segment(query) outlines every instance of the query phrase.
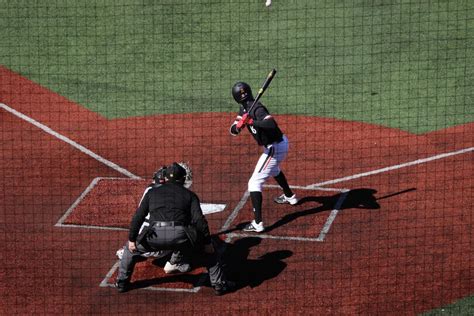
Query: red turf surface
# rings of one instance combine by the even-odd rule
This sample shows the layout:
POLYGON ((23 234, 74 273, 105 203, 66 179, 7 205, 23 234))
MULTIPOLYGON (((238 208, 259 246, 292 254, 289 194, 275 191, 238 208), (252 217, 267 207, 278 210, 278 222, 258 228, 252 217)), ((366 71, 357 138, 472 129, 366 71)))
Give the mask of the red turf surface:
MULTIPOLYGON (((98 286, 116 260, 115 251, 126 241, 126 231, 109 231, 86 228, 54 227, 57 222, 95 177, 120 177, 124 176, 7 112, 0 110, 2 212, 3 242, 0 292, 2 299, 0 314, 143 313, 200 313, 285 314, 414 314, 457 300, 474 292, 472 245, 473 168, 474 156, 472 152, 406 168, 340 183, 333 186, 353 190, 333 224, 324 242, 311 242, 235 237, 229 245, 236 253, 234 260, 246 272, 237 276, 246 282, 237 292, 215 299, 207 286, 197 293, 185 293, 137 290, 120 296, 114 289, 98 286)), ((177 160, 189 161, 195 174, 194 188, 204 202, 228 204, 225 212, 209 215, 212 231, 220 228, 239 202, 259 152, 248 134, 231 139, 226 130, 233 117, 232 113, 169 115, 109 121, 0 67, 0 101, 44 124, 137 175, 150 176, 159 165, 177 160), (176 145, 170 146, 170 139, 174 139, 176 145)), ((279 116, 278 121, 291 140, 291 152, 283 166, 291 184, 304 185, 324 181, 474 146, 474 123, 419 136, 378 126, 311 117, 279 116)), ((324 221, 331 209, 331 193, 319 191, 304 192, 313 199, 298 207, 271 207, 270 197, 277 192, 269 188, 265 193, 265 216, 271 224, 286 217, 287 222, 268 234, 310 236, 324 221), (326 201, 327 210, 317 210, 326 201)), ((137 203, 132 193, 141 189, 133 186, 108 188, 118 200, 105 201, 117 207, 112 219, 103 216, 101 208, 91 203, 89 215, 84 208, 72 213, 69 220, 122 225, 131 211, 121 203, 137 203), (122 193, 129 194, 124 202, 122 193)), ((247 203, 231 226, 250 219, 250 209, 247 203)))

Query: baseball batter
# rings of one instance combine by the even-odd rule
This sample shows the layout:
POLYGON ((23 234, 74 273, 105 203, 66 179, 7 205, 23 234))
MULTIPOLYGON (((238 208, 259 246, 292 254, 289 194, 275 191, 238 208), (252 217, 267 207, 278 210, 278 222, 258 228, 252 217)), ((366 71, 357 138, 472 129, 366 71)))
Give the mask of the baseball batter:
POLYGON ((248 183, 248 187, 254 212, 254 219, 249 225, 244 228, 244 231, 255 232, 263 232, 265 228, 262 219, 262 187, 266 180, 272 175, 283 190, 283 194, 275 198, 274 201, 280 204, 287 203, 293 205, 297 204, 298 200, 289 186, 285 176, 280 167, 280 163, 286 158, 289 146, 289 142, 286 136, 282 133, 275 120, 264 105, 258 102, 251 109, 254 99, 250 86, 246 83, 242 82, 237 82, 232 89, 232 94, 235 100, 240 106, 237 116, 230 128, 231 135, 236 136, 246 127, 258 144, 263 147, 263 152, 258 161, 248 183))

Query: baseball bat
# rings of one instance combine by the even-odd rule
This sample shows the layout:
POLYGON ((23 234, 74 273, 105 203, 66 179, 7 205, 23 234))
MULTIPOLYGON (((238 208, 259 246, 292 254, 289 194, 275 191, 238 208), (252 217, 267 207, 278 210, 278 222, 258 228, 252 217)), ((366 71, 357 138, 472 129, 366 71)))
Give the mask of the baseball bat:
POLYGON ((250 108, 249 108, 247 112, 249 113, 261 97, 266 90, 270 84, 276 73, 276 69, 271 69, 273 70, 269 73, 262 86, 259 90, 250 108))

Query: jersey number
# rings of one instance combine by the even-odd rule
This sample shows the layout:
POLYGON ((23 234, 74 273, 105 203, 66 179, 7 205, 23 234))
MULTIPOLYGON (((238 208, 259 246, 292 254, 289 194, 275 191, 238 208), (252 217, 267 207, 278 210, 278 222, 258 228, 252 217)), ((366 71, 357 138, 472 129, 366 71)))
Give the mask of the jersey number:
POLYGON ((253 134, 257 134, 257 133, 256 129, 252 126, 249 126, 250 129, 253 134))

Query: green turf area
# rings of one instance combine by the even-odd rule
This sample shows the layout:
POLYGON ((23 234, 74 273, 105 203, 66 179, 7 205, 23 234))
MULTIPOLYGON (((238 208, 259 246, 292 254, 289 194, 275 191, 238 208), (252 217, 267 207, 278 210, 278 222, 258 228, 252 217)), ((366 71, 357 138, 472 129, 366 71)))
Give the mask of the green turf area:
POLYGON ((264 1, 248 0, 231 1, 199 0, 134 1, 114 0, 88 1, 66 0, 10 1, 0 0, 0 63, 40 84, 109 118, 155 114, 237 110, 229 92, 235 80, 245 80, 257 89, 271 69, 276 68, 278 73, 263 100, 273 113, 311 115, 369 122, 421 133, 473 121, 474 56, 474 0, 447 1, 439 0, 424 1, 344 0, 339 1, 313 0, 274 1, 272 8, 265 8, 264 1))
POLYGON ((474 315, 474 296, 472 297, 466 298, 457 302, 432 311, 427 312, 421 315, 424 316, 437 316, 444 315, 449 316, 447 315, 460 316, 470 316, 474 315))

